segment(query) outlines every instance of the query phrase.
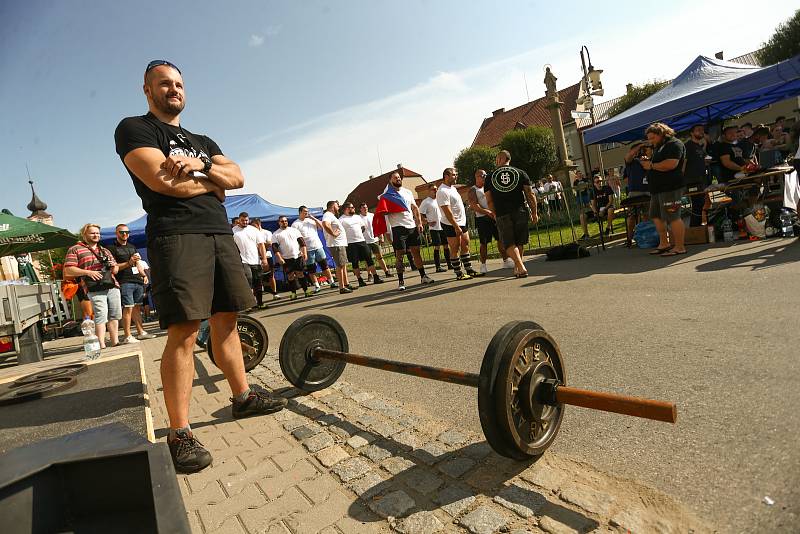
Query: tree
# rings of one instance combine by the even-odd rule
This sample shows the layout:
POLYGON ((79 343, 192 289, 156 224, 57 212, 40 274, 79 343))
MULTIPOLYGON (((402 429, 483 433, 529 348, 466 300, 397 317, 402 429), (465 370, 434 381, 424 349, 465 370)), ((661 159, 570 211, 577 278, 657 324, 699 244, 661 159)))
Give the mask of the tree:
POLYGON ((493 171, 495 167, 495 159, 499 149, 495 147, 477 146, 462 149, 455 159, 454 166, 458 173, 459 177, 458 182, 473 186, 475 173, 478 169, 482 169, 489 173, 493 171))
POLYGON ((800 9, 798 9, 791 18, 780 24, 768 41, 763 44, 763 48, 756 53, 759 63, 763 66, 771 65, 790 58, 800 53, 800 9))
POLYGON ((669 81, 655 80, 641 85, 635 85, 624 95, 620 97, 619 101, 610 108, 608 112, 608 119, 627 110, 646 99, 653 94, 659 91, 670 83, 669 81))
POLYGON ((509 151, 512 157, 512 165, 525 171, 531 179, 535 181, 542 178, 556 168, 559 162, 556 153, 553 133, 551 129, 544 127, 530 127, 510 131, 501 139, 500 148, 509 151))

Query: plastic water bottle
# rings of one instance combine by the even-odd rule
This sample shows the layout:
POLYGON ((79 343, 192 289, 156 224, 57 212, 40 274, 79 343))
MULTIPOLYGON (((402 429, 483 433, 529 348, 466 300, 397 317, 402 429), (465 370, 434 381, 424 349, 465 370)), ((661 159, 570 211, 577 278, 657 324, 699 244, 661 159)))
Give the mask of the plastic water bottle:
POLYGON ((81 324, 81 330, 84 336, 83 342, 85 357, 88 360, 94 360, 99 358, 101 350, 99 340, 95 333, 95 323, 89 316, 85 316, 83 321, 81 324))
POLYGON ((793 237, 794 235, 793 227, 790 212, 783 210, 780 215, 781 231, 783 237, 793 237))
POLYGON ((734 241, 733 226, 730 219, 726 218, 723 222, 722 229, 723 227, 723 238, 724 242, 730 242, 734 241))

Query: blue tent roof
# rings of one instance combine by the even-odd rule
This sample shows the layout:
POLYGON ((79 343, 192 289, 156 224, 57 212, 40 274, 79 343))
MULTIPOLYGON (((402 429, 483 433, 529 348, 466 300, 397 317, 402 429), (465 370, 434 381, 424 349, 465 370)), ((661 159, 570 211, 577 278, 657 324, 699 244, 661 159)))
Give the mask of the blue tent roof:
MULTIPOLYGON (((261 218, 263 228, 273 231, 277 228, 277 219, 284 214, 292 220, 298 216, 297 207, 288 207, 276 205, 265 200, 257 194, 244 194, 242 195, 231 195, 226 198, 224 205, 229 219, 235 218, 243 211, 248 213, 251 218, 261 218)), ((146 246, 145 228, 147 220, 147 214, 127 223, 131 233, 129 237, 130 242, 137 247, 141 248, 146 246)), ((115 227, 101 228, 101 242, 112 242, 115 238, 115 227)), ((309 208, 310 213, 316 217, 322 217, 323 208, 309 208)))
POLYGON ((584 143, 589 144, 617 141, 630 141, 644 138, 644 128, 655 122, 664 122, 677 131, 683 131, 698 123, 704 124, 729 118, 762 108, 772 103, 800 94, 800 55, 774 65, 762 68, 698 56, 688 67, 665 88, 624 112, 584 132, 584 143))

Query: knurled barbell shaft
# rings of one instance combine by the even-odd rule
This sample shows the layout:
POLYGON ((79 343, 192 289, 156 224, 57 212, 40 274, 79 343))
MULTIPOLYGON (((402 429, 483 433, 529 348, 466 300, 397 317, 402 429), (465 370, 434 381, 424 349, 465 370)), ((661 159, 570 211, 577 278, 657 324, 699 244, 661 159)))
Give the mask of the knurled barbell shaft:
POLYGON ((676 406, 672 403, 603 392, 599 392, 558 385, 556 389, 555 396, 557 402, 577 406, 603 411, 616 413, 671 423, 675 423, 677 418, 676 406))
POLYGON ((480 375, 449 369, 441 368, 383 359, 374 358, 362 355, 329 350, 322 348, 315 348, 312 353, 312 357, 337 360, 362 366, 408 375, 477 388, 480 380, 480 375))

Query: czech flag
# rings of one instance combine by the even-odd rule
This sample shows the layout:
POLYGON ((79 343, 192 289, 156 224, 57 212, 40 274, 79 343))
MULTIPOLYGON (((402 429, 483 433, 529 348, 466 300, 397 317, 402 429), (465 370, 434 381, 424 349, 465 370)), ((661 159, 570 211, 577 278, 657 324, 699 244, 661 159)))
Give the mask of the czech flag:
POLYGON ((410 206, 407 205, 406 200, 394 187, 387 186, 387 190, 378 197, 379 200, 375 210, 375 215, 373 219, 373 235, 377 237, 384 234, 388 231, 386 223, 385 215, 389 213, 398 213, 410 210, 410 206))

